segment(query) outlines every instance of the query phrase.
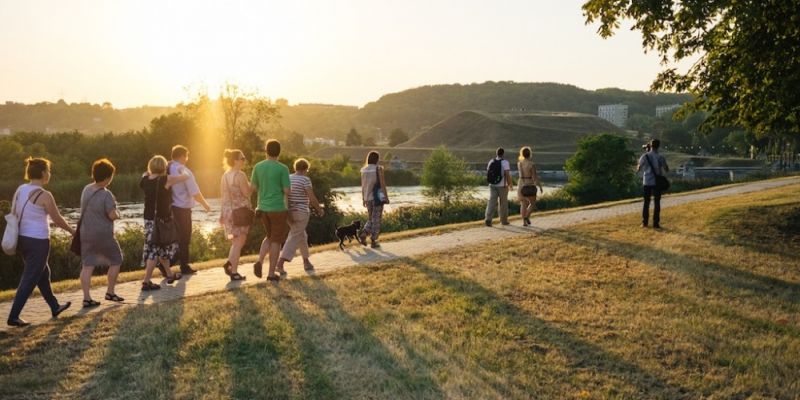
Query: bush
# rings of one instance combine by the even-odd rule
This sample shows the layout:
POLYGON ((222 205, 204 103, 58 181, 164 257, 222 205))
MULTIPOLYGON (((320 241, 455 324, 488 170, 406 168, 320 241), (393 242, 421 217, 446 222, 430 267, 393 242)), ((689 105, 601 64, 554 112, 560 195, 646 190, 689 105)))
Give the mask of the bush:
POLYGON ((633 167, 635 160, 635 155, 629 148, 627 139, 611 134, 588 135, 579 141, 577 151, 566 163, 565 168, 569 175, 569 182, 563 189, 569 194, 580 204, 588 204, 628 197, 633 193, 635 185, 633 167))
POLYGON ((437 201, 442 202, 445 206, 453 202, 457 202, 462 199, 466 191, 469 180, 466 164, 463 159, 457 157, 443 146, 440 146, 431 152, 431 153, 424 163, 421 181, 425 187, 423 191, 424 195, 437 201))

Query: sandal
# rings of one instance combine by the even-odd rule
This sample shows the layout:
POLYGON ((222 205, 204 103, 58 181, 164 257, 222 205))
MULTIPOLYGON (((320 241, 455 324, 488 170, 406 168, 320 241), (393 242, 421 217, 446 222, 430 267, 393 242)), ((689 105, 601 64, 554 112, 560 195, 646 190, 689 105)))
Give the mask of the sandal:
POLYGON ((254 271, 254 275, 259 278, 260 278, 263 276, 262 271, 263 265, 262 267, 262 262, 257 262, 253 264, 254 271))
POLYGON ((246 277, 242 275, 241 276, 238 272, 230 275, 231 282, 232 281, 239 281, 246 280, 246 277))
POLYGON ((171 284, 175 282, 176 280, 180 280, 182 277, 181 273, 177 272, 172 275, 172 276, 167 278, 167 284, 171 284))
POLYGON ((83 308, 89 308, 99 306, 101 303, 92 299, 88 299, 90 300, 83 300, 83 308))
POLYGON ((141 290, 144 291, 158 290, 161 288, 160 285, 148 281, 146 282, 142 282, 142 286, 141 290))
POLYGON ((232 266, 233 265, 229 262, 231 261, 226 261, 226 262, 223 266, 224 273, 229 276, 232 276, 232 270, 231 272, 232 266))
POLYGON ((106 293, 105 296, 105 300, 107 300, 117 302, 122 302, 125 300, 124 299, 115 294, 110 293, 106 293))

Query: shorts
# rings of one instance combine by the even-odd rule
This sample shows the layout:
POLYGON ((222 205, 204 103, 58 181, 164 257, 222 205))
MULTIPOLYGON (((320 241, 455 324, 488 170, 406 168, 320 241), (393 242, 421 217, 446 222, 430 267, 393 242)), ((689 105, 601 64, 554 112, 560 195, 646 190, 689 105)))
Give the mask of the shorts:
POLYGON ((266 232, 266 236, 269 242, 284 244, 287 238, 289 230, 288 219, 288 211, 267 212, 259 210, 256 210, 256 216, 261 222, 266 232))

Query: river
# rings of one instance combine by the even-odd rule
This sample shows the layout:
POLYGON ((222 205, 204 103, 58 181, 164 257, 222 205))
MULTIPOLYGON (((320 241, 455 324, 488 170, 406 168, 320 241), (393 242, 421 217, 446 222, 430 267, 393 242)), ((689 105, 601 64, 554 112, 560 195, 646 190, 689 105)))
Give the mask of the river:
MULTIPOLYGON (((405 187, 390 187, 389 194, 391 202, 385 206, 385 212, 391 212, 400 207, 425 204, 430 201, 422 194, 423 186, 409 186, 405 187)), ((344 212, 361 212, 365 211, 362 203, 360 186, 335 188, 334 190, 341 194, 335 205, 344 212)), ((213 211, 206 213, 200 208, 195 208, 193 214, 193 223, 205 233, 210 232, 219 226, 218 222, 220 207, 219 199, 207 199, 213 211)), ((121 203, 118 207, 122 217, 115 225, 116 230, 122 230, 129 226, 142 226, 143 203, 121 203)), ((488 189, 484 186, 470 188, 468 195, 476 199, 487 200, 489 195, 488 189)), ((62 214, 71 224, 75 225, 79 217, 79 211, 75 208, 62 208, 62 214)), ((551 193, 561 187, 557 185, 544 185, 544 194, 551 193)))

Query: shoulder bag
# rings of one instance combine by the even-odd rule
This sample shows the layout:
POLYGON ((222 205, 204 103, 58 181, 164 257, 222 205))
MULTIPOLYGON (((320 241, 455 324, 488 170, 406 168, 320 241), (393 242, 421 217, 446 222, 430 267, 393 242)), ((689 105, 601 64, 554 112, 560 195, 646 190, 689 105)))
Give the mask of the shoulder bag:
POLYGON ((154 224, 154 229, 152 234, 150 243, 159 246, 165 246, 170 245, 178 241, 178 236, 177 227, 171 213, 163 218, 158 215, 158 194, 161 188, 161 180, 160 177, 156 179, 156 190, 154 215, 155 219, 154 224))
POLYGON ((373 199, 375 206, 379 206, 387 203, 387 197, 382 189, 382 185, 380 177, 380 170, 378 166, 376 166, 376 182, 373 188, 373 199))
POLYGON ((667 191, 670 187, 670 183, 668 179, 664 176, 660 175, 654 167, 647 153, 644 155, 650 167, 653 174, 654 174, 656 183, 656 187, 659 191, 663 192, 667 191))
MULTIPOLYGON (((70 251, 80 258, 81 254, 81 242, 80 231, 85 210, 81 207, 81 214, 77 226, 75 233, 72 238, 70 246, 70 251)), ((91 201, 94 196, 99 192, 103 190, 103 188, 95 190, 89 198, 86 203, 87 208, 91 201)))
MULTIPOLYGON (((225 179, 228 190, 228 196, 231 204, 232 212, 232 219, 233 225, 238 227, 251 226, 254 220, 254 211, 249 207, 245 206, 243 207, 233 208, 233 202, 231 194, 231 186, 226 179, 225 179)), ((234 181, 235 183, 235 176, 234 181)))
POLYGON ((18 190, 12 203, 10 212, 5 216, 6 222, 6 226, 2 240, 2 248, 5 254, 10 256, 16 254, 16 250, 19 236, 19 230, 22 218, 24 215, 25 208, 35 193, 37 193, 34 203, 43 192, 43 189, 36 189, 30 193, 20 213, 19 217, 16 216, 15 211, 16 204, 18 200, 19 192, 18 190))

